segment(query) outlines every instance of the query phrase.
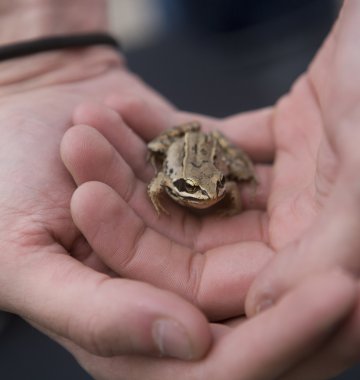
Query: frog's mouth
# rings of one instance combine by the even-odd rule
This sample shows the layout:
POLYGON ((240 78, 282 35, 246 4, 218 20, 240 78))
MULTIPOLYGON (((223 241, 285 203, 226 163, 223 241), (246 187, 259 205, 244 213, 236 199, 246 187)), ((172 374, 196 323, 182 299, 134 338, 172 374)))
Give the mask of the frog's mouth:
POLYGON ((225 194, 225 191, 220 194, 215 198, 209 198, 211 197, 203 198, 198 198, 191 195, 187 193, 176 193, 169 188, 166 188, 166 191, 171 198, 179 204, 186 206, 195 208, 200 209, 205 209, 210 207, 214 205, 224 198, 225 194))

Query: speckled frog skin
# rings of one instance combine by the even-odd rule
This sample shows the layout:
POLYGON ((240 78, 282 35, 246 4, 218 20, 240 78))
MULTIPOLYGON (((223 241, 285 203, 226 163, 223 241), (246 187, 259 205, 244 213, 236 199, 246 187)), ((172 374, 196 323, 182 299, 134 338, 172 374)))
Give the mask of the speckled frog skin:
POLYGON ((237 183, 245 181, 251 181, 256 182, 253 165, 250 159, 245 152, 231 144, 229 140, 218 131, 213 131, 207 134, 201 131, 201 125, 197 122, 190 122, 167 130, 151 141, 148 145, 150 159, 156 171, 156 175, 148 186, 148 194, 158 214, 162 212, 168 213, 161 203, 161 197, 164 192, 180 205, 198 209, 209 208, 228 196, 227 209, 222 210, 224 214, 233 214, 241 211, 241 204, 239 190, 237 183))

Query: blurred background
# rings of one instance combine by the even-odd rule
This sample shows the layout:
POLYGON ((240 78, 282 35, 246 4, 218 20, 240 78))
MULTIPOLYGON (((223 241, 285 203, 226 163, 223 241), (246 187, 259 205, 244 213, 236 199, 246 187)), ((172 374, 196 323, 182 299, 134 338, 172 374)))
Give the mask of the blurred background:
POLYGON ((339 8, 339 2, 330 0, 157 0, 114 0, 111 7, 113 29, 123 42, 130 68, 138 73, 150 84, 181 108, 192 111, 221 116, 272 104, 282 95, 287 92, 295 78, 304 71, 333 23, 339 8))
MULTIPOLYGON (((149 84, 173 102, 177 107, 218 117, 270 105, 289 90, 292 83, 306 68, 328 32, 338 13, 340 2, 335 0, 135 0, 110 0, 109 11, 113 33, 121 40, 130 69, 138 74, 149 84)), ((67 352, 18 318, 0 312, 0 380, 34 379, 39 380, 91 380, 90 376, 84 372, 67 352)), ((339 376, 335 380, 355 380, 360 378, 360 368, 355 368, 339 376)))

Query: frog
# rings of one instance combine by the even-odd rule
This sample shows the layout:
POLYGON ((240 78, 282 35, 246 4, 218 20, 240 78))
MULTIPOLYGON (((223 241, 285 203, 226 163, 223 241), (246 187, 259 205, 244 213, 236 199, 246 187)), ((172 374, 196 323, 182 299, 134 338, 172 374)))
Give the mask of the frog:
POLYGON ((194 210, 210 209, 215 205, 227 198, 226 206, 220 211, 224 215, 232 215, 238 213, 242 210, 241 198, 238 183, 249 182, 257 184, 253 162, 245 151, 232 143, 227 137, 218 130, 214 130, 207 133, 203 132, 200 121, 190 121, 165 130, 147 144, 148 152, 148 158, 155 170, 155 175, 148 186, 148 195, 158 215, 162 213, 170 214, 160 201, 165 192, 176 203, 194 210))

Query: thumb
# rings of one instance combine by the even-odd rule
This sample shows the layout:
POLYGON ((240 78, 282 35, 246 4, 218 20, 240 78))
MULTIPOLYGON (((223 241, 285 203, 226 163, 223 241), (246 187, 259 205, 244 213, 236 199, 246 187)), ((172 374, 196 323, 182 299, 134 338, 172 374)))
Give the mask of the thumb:
POLYGON ((73 258, 60 252, 55 254, 51 253, 32 255, 32 261, 21 267, 14 281, 1 284, 0 294, 1 308, 18 314, 44 329, 68 339, 89 352, 102 356, 109 356, 125 354, 141 354, 173 357, 186 360, 201 358, 209 348, 211 341, 209 325, 199 310, 178 296, 143 283, 117 278, 112 278, 88 268, 73 258))
POLYGON ((352 185, 353 181, 348 178, 348 174, 345 169, 339 177, 338 182, 324 209, 320 212, 309 229, 297 241, 293 242, 280 251, 265 269, 256 279, 249 290, 246 300, 246 311, 248 315, 253 315, 275 303, 282 295, 295 286, 307 276, 328 271, 337 267, 356 275, 360 273, 360 261, 358 255, 360 248, 360 236, 359 203, 358 190, 352 185))

